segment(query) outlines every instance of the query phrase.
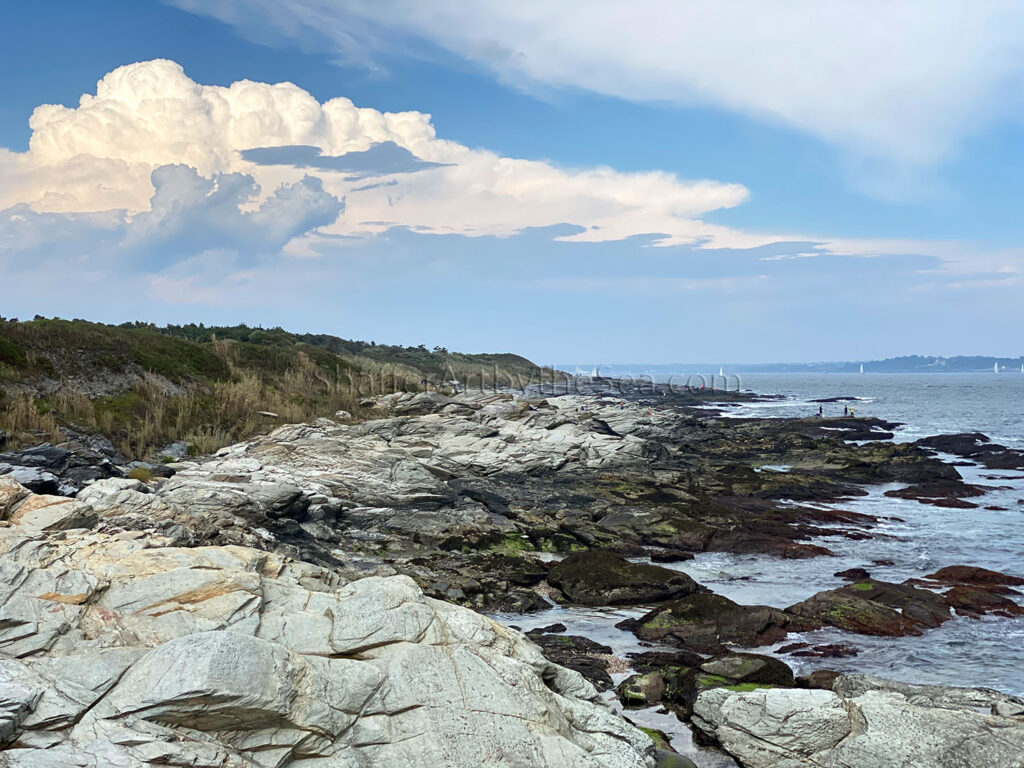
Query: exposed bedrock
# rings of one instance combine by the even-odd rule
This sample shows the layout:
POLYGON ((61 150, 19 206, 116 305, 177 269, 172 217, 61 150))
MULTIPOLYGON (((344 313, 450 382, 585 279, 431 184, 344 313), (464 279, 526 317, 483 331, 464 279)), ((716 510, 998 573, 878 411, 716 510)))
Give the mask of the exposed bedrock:
POLYGON ((594 768, 652 768, 655 762, 653 741, 602 705, 593 686, 577 673, 549 662, 527 638, 467 609, 426 597, 406 576, 349 578, 341 572, 285 556, 238 545, 181 547, 159 530, 116 531, 80 527, 85 501, 34 496, 7 483, 2 488, 4 526, 0 527, 0 708, 0 767, 204 765, 208 766, 318 768, 376 766, 586 766, 594 768))
MULTIPOLYGON (((93 482, 78 495, 104 525, 124 530, 158 528, 178 545, 237 545, 280 552, 355 575, 409 575, 430 595, 484 611, 530 611, 546 605, 537 595, 544 575, 533 566, 514 567, 490 555, 512 558, 534 551, 566 554, 587 549, 614 550, 629 557, 648 553, 665 562, 706 550, 801 558, 830 554, 807 539, 826 532, 858 537, 870 536, 875 517, 798 502, 837 500, 863 494, 862 482, 956 482, 956 470, 931 456, 926 448, 875 441, 860 446, 849 441, 852 427, 877 431, 887 425, 876 420, 753 420, 716 418, 689 408, 696 396, 660 396, 653 400, 566 396, 527 400, 512 394, 464 394, 452 398, 432 393, 398 394, 379 399, 380 418, 353 425, 323 418, 311 424, 286 426, 203 459, 177 461, 166 466, 175 476, 146 483, 114 477, 93 482)), ((622 594, 622 601, 662 599, 656 590, 648 596, 622 594)))
POLYGON ((838 676, 831 690, 817 690, 777 688, 737 691, 719 687, 700 693, 694 706, 693 724, 748 768, 962 768, 966 766, 1024 766, 1024 701, 994 691, 910 685, 862 675, 838 676))

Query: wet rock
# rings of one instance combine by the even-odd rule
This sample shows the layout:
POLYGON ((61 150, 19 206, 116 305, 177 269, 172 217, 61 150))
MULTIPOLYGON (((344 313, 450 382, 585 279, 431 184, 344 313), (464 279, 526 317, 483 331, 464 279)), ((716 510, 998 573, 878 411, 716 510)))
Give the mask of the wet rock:
POLYGON ((944 480, 915 484, 905 488, 886 491, 885 496, 913 500, 933 505, 954 508, 973 508, 978 506, 963 499, 984 495, 984 488, 965 483, 961 480, 944 480))
POLYGON ((940 452, 965 457, 969 457, 984 451, 989 450, 990 438, 983 433, 969 433, 948 434, 931 436, 917 440, 915 444, 940 452))
POLYGON ((982 464, 989 469, 1008 470, 1024 470, 1024 451, 1009 449, 986 453, 976 459, 982 464))
POLYGON ((1024 615, 1024 609, 1013 599, 1007 595, 1015 596, 1021 594, 1014 587, 1024 586, 1024 579, 997 571, 971 566, 956 565, 945 567, 921 579, 907 580, 911 584, 934 590, 947 586, 952 587, 943 594, 943 598, 959 615, 975 618, 988 614, 1010 617, 1024 615))
POLYGON ((839 658, 855 656, 860 653, 859 649, 847 644, 837 643, 833 644, 812 645, 808 648, 795 651, 792 655, 801 657, 824 658, 839 658))
POLYGON ((566 624, 558 623, 553 624, 538 628, 533 631, 543 634, 556 634, 565 633, 567 630, 566 624))
POLYGON ((534 588, 546 578, 548 564, 527 555, 504 553, 483 553, 463 556, 450 554, 413 558, 403 561, 394 561, 391 565, 395 572, 410 576, 430 596, 487 613, 530 613, 550 608, 550 603, 534 588))
POLYGON ((785 653, 800 657, 823 658, 838 658, 859 655, 859 650, 847 644, 831 644, 813 645, 809 643, 793 643, 777 649, 776 653, 785 653))
POLYGON ((868 579, 833 590, 823 591, 786 609, 789 613, 823 624, 862 634, 886 636, 919 635, 923 629, 935 627, 951 618, 948 603, 940 596, 930 591, 903 584, 894 584, 868 579))
POLYGON ((785 559, 801 559, 833 555, 832 551, 822 546, 798 542, 779 536, 767 535, 749 531, 715 531, 704 546, 705 551, 713 551, 732 552, 740 554, 766 554, 785 559))
POLYGON ((646 652, 629 654, 633 668, 639 672, 675 670, 682 669, 684 670, 701 665, 706 660, 703 655, 688 651, 648 651, 646 652))
POLYGON ((954 565, 944 567, 924 578, 945 584, 966 584, 985 587, 994 586, 1024 586, 1024 578, 1018 577, 992 570, 973 566, 954 565))
POLYGON ((685 692, 691 688, 690 680, 694 670, 705 661, 705 657, 697 654, 685 651, 671 652, 653 651, 630 655, 632 666, 640 677, 651 676, 663 682, 663 689, 659 694, 664 703, 679 709, 687 699, 685 692))
POLYGON ((957 434, 932 436, 918 440, 915 444, 932 450, 956 455, 976 462, 990 469, 1024 469, 1024 452, 993 443, 986 435, 979 433, 962 433, 957 434))
POLYGON ((767 768, 787 768, 806 765, 855 766, 862 768, 884 768, 895 765, 958 768, 965 766, 1016 765, 1024 762, 1024 721, 987 712, 1020 701, 992 691, 906 685, 865 676, 838 676, 832 690, 778 688, 752 691, 708 690, 699 696, 694 706, 693 725, 745 765, 767 768))
POLYGON ((715 657, 702 663, 699 668, 704 673, 724 678, 732 685, 741 685, 747 683, 790 687, 794 685, 794 676, 792 670, 783 662, 773 657, 747 653, 732 653, 715 657))
POLYGON ((812 689, 832 690, 836 679, 842 674, 838 671, 829 669, 818 669, 807 674, 796 678, 797 687, 812 689))
POLYGON ((990 614, 1006 617, 1024 616, 1024 608, 1012 599, 996 593, 989 589, 964 585, 960 585, 948 590, 943 596, 949 605, 955 610, 958 615, 977 618, 983 615, 990 614))
POLYGON ((784 662, 772 657, 746 653, 731 653, 714 657, 683 673, 666 688, 666 699, 676 706, 683 715, 692 714, 694 704, 702 692, 716 688, 726 688, 730 690, 753 690, 759 688, 790 687, 795 684, 793 672, 784 662))
POLYGON ((656 549, 649 552, 649 557, 653 563, 668 563, 681 562, 693 559, 695 554, 688 552, 665 550, 656 549))
POLYGON ((719 653, 724 642, 747 647, 754 647, 778 642, 791 631, 798 631, 813 625, 813 621, 802 621, 795 616, 769 606, 744 606, 717 594, 696 593, 660 606, 627 625, 641 639, 675 644, 688 650, 703 653, 719 653))
POLYGON ((568 601, 584 605, 623 605, 658 602, 698 591, 698 584, 686 574, 657 566, 632 563, 615 553, 604 551, 575 552, 554 565, 548 573, 548 582, 560 590, 568 601))
POLYGON ((627 707, 645 707, 654 705, 660 702, 665 692, 665 679, 659 672, 650 672, 649 673, 637 674, 632 675, 616 687, 616 694, 620 702, 627 707))
POLYGON ((870 578, 870 574, 865 568, 853 568, 842 571, 836 572, 832 575, 849 581, 861 581, 870 578))
POLYGON ((688 758, 673 751, 669 751, 664 749, 658 749, 656 752, 656 761, 655 768, 697 768, 696 764, 688 758))
POLYGON ((538 645, 545 658, 554 663, 579 673, 599 690, 607 690, 613 688, 613 682, 609 672, 609 658, 613 652, 611 648, 582 636, 546 633, 538 630, 527 632, 527 637, 538 645))

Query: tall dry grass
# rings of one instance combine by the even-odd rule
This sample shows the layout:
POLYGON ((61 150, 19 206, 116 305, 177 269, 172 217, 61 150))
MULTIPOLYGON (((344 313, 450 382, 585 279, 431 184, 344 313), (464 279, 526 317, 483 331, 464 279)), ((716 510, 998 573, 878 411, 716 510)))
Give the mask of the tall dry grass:
POLYGON ((30 395, 17 395, 10 400, 0 413, 0 427, 6 431, 13 442, 19 442, 19 436, 29 433, 34 433, 46 440, 52 441, 61 439, 59 424, 51 412, 40 412, 35 400, 30 395))
POLYGON ((355 388, 346 379, 332 380, 301 353, 296 364, 275 378, 264 378, 252 370, 238 368, 229 361, 231 376, 225 381, 189 388, 183 393, 169 391, 159 377, 139 376, 128 391, 118 396, 93 399, 66 386, 41 399, 21 394, 0 403, 0 427, 7 432, 12 445, 62 441, 61 425, 99 432, 107 436, 127 459, 144 459, 169 442, 184 441, 192 453, 207 453, 286 423, 303 422, 344 409, 358 416, 363 413, 358 400, 368 394, 364 383, 355 388))

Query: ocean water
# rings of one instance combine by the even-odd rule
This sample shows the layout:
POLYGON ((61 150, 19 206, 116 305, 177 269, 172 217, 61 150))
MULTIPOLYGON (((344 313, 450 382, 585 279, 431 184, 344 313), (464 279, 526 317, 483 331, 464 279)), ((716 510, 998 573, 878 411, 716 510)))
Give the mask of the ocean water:
MULTIPOLYGON (((765 604, 782 608, 845 582, 832 574, 853 567, 866 567, 876 579, 896 581, 923 576, 949 564, 977 565, 1024 577, 1024 473, 966 466, 958 468, 966 481, 990 488, 976 509, 945 509, 913 501, 886 497, 883 493, 899 485, 868 486, 869 495, 830 506, 887 518, 874 529, 875 538, 857 541, 836 534, 812 540, 835 551, 835 557, 783 561, 759 555, 701 553, 693 560, 668 566, 685 572, 714 591, 744 604, 765 604), (875 566, 874 560, 892 561, 893 565, 875 566)), ((792 417, 817 414, 819 398, 857 397, 851 404, 859 416, 875 416, 904 424, 895 432, 897 441, 912 441, 932 434, 978 431, 1007 446, 1024 449, 1024 374, 764 374, 742 378, 743 387, 760 393, 784 395, 783 399, 728 407, 729 416, 792 417)), ((876 638, 830 630, 791 636, 778 645, 749 650, 767 654, 789 642, 843 643, 858 649, 858 655, 837 659, 809 659, 778 654, 799 673, 819 667, 870 673, 910 682, 993 688, 1024 696, 1024 620, 989 617, 975 620, 957 617, 915 638, 876 638)), ((529 617, 497 617, 527 629, 557 622, 566 623, 569 633, 585 635, 611 646, 619 654, 636 651, 636 638, 613 625, 638 611, 597 611, 556 607, 529 617)), ((703 767, 728 765, 719 754, 694 748, 686 727, 671 729, 673 744, 703 767)), ((666 726, 653 709, 630 714, 643 724, 666 726)), ((842 415, 843 402, 823 404, 825 415, 842 415)))
MULTIPOLYGON (((897 433, 896 440, 909 441, 933 434, 979 431, 1010 447, 1024 448, 1024 373, 985 373, 971 374, 759 374, 739 377, 742 387, 758 393, 784 395, 786 399, 731 408, 726 412, 746 416, 805 416, 817 413, 818 405, 813 399, 845 396, 858 398, 857 402, 845 403, 854 407, 857 415, 872 416, 906 424, 897 433)), ((823 403, 825 415, 841 415, 844 403, 823 403)), ((734 389, 736 381, 729 379, 734 389)))

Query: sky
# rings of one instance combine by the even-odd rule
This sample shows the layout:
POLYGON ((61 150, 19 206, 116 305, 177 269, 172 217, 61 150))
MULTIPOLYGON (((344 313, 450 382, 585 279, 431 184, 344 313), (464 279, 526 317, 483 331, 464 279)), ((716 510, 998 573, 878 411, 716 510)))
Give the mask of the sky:
POLYGON ((872 359, 906 354, 1019 356, 1024 312, 1024 6, 1017 2, 771 0, 493 3, 486 0, 178 0, 137 2, 57 0, 6 6, 0 32, 0 315, 80 317, 100 321, 244 323, 389 343, 522 353, 539 363, 754 362, 872 359))

